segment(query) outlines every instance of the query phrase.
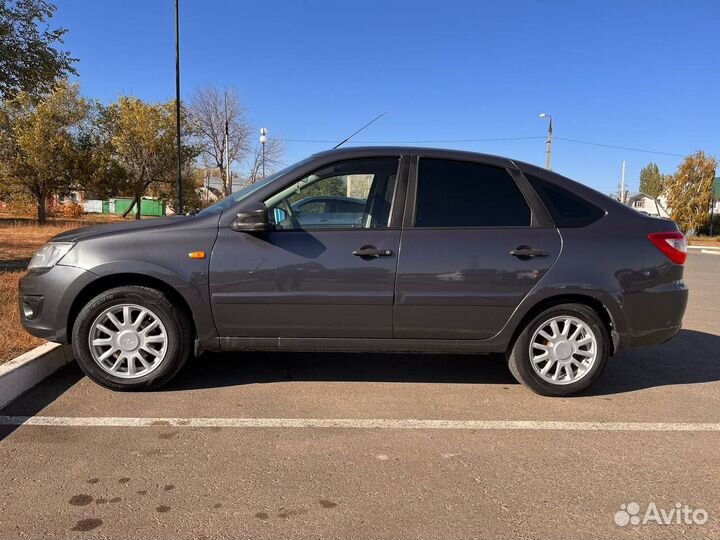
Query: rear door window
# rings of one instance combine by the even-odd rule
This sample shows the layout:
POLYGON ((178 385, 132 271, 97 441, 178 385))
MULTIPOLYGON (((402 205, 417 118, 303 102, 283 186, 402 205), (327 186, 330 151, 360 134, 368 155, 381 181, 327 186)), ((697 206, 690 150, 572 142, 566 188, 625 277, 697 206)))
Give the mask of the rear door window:
POLYGON ((514 180, 504 168, 476 163, 445 159, 421 158, 418 173, 415 227, 529 227, 531 220, 530 208, 514 180))

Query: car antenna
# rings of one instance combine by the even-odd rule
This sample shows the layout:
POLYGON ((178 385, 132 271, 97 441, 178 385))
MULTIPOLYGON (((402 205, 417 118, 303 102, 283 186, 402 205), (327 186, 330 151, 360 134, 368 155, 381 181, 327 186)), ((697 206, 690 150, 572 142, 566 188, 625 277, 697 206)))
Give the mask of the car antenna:
POLYGON ((335 146, 334 145, 333 149, 337 149, 357 134, 387 114, 387 112, 383 112, 383 113, 379 115, 346 138, 335 146))

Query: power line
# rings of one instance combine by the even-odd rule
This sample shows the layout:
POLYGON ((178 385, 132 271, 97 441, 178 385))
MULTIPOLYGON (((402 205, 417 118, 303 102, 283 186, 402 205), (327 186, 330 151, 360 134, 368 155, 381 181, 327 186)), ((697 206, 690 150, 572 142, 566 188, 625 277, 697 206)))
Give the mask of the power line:
MULTIPOLYGON (((497 138, 471 139, 457 139, 435 140, 392 141, 384 140, 386 141, 360 141, 350 142, 347 144, 426 144, 449 143, 491 142, 494 141, 510 141, 536 139, 544 139, 544 136, 534 136, 530 137, 519 137, 497 138)), ((333 143, 337 141, 333 140, 302 139, 277 139, 284 142, 303 143, 333 143)))
MULTIPOLYGON (((545 139, 547 136, 530 136, 524 137, 483 138, 477 139, 453 139, 431 140, 408 140, 404 141, 396 140, 369 140, 348 142, 348 144, 362 145, 365 144, 389 144, 400 145, 423 144, 450 144, 467 143, 490 142, 515 141, 545 139)), ((653 150, 594 142, 556 136, 555 139, 573 143, 636 152, 678 157, 684 157, 684 154, 653 150)), ((296 143, 333 144, 336 140, 306 139, 278 139, 283 142, 296 143)))
POLYGON ((684 155, 675 153, 642 149, 617 145, 613 145, 580 140, 560 137, 555 137, 555 139, 570 142, 601 147, 631 151, 636 152, 664 155, 676 157, 684 157, 684 155))

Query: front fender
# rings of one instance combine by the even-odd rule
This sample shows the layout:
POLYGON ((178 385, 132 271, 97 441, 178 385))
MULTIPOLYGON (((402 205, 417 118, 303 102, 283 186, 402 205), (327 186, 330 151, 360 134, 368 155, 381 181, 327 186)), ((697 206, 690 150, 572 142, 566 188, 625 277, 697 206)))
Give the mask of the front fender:
MULTIPOLYGON (((213 321, 208 294, 208 282, 207 263, 197 265, 197 269, 189 271, 183 275, 159 264, 144 261, 126 260, 117 260, 86 268, 98 277, 89 286, 100 280, 110 277, 115 277, 123 275, 134 276, 134 281, 142 283, 144 277, 148 282, 148 286, 152 286, 152 280, 158 280, 174 290, 184 299, 190 309, 200 341, 217 338, 217 332, 213 321)), ((190 261, 189 268, 195 261, 190 261)))

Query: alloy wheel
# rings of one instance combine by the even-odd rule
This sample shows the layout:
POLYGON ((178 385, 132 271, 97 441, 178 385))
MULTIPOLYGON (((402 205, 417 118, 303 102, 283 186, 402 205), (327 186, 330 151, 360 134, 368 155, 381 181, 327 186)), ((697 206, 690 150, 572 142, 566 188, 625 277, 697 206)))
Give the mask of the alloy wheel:
POLYGON ((529 352, 532 368, 545 381, 555 385, 566 385, 579 381, 588 374, 597 360, 598 352, 598 345, 596 336, 588 324, 575 317, 563 315, 551 318, 538 326, 530 341, 529 352))
POLYGON ((167 353, 168 339, 166 329, 158 315, 148 308, 135 304, 124 303, 113 306, 106 309, 95 319, 90 328, 88 343, 91 354, 96 363, 107 373, 116 377, 130 379, 142 377, 153 371, 161 364, 167 353))

